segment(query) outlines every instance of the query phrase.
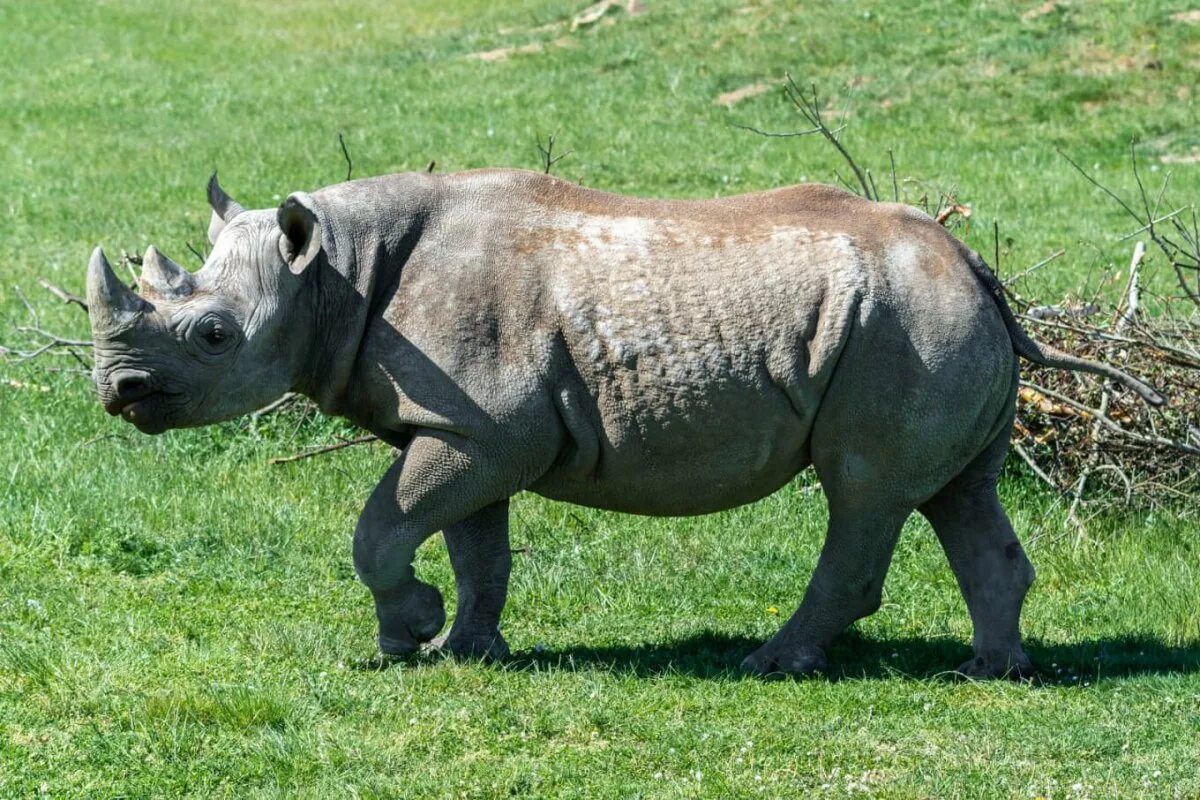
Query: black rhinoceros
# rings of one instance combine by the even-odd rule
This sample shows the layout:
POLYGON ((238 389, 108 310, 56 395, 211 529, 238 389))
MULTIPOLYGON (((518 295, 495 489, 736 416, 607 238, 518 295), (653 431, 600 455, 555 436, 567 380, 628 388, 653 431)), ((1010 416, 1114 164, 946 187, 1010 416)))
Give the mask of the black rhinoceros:
POLYGON ((1025 674, 1030 668, 1019 637, 1019 611, 1034 574, 995 493, 1014 415, 1018 357, 1113 378, 1155 405, 1163 401, 1151 388, 1109 366, 1082 360, 1032 341, 1016 323, 996 280, 981 259, 925 214, 904 205, 871 202, 824 185, 803 185, 712 201, 663 201, 617 196, 520 170, 484 170, 451 175, 403 174, 349 182, 288 197, 278 209, 246 211, 210 180, 212 253, 195 275, 148 249, 137 295, 121 284, 98 249, 89 266, 88 289, 99 395, 106 409, 149 433, 216 422, 257 409, 287 391, 301 392, 402 450, 366 503, 354 536, 354 566, 375 597, 381 651, 406 655, 434 638, 446 622, 441 595, 413 575, 413 551, 432 534, 443 530, 456 576, 459 614, 439 646, 458 656, 502 656, 508 650, 498 628, 510 573, 508 498, 523 490, 584 505, 650 515, 696 515, 748 503, 774 492, 812 464, 828 497, 827 539, 802 603, 783 629, 743 662, 751 671, 805 673, 825 666, 825 649, 851 622, 875 611, 900 527, 915 509, 930 520, 953 568, 974 624, 974 658, 959 669, 973 675, 1025 674))

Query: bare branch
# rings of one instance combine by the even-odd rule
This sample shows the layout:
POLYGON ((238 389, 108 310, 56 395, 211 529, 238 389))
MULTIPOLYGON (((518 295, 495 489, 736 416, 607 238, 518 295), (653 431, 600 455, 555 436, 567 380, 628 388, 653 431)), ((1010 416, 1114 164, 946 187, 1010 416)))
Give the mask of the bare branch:
POLYGON ((541 156, 544 174, 551 175, 551 170, 554 165, 571 154, 571 151, 567 151, 557 156, 552 155, 556 141, 557 133, 549 133, 547 139, 547 145, 543 147, 540 139, 536 142, 538 150, 541 156))
POLYGON ((66 304, 74 304, 79 306, 86 313, 88 310, 87 302, 79 296, 69 292, 51 283, 44 278, 38 278, 38 284, 66 304))
POLYGON ((345 181, 349 181, 352 176, 352 170, 353 166, 351 158, 344 140, 342 132, 338 132, 338 139, 339 143, 347 168, 345 181))
POLYGON ((333 444, 308 449, 291 455, 271 458, 266 462, 270 465, 275 465, 294 462, 351 447, 370 443, 378 440, 378 436, 371 435, 352 439, 343 440, 333 444))

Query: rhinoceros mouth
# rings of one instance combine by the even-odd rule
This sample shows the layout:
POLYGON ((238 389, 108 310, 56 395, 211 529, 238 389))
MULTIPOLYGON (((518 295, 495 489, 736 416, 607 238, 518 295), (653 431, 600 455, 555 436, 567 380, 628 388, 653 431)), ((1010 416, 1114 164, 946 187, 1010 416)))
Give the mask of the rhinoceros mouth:
POLYGON ((162 404, 166 397, 166 393, 162 391, 156 391, 136 399, 119 405, 114 408, 114 413, 118 414, 127 422, 132 424, 144 433, 152 434, 161 433, 169 427, 163 413, 162 404))

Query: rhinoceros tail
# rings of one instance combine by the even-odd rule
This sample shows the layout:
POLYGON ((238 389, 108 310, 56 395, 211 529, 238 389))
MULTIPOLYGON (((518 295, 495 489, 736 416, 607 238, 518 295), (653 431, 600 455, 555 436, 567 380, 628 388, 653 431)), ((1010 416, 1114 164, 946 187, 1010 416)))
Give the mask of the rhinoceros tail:
POLYGON ((1007 302, 1003 287, 990 268, 978 254, 965 248, 968 262, 976 277, 992 297, 1002 317, 1012 342, 1014 351, 1021 357, 1041 365, 1062 369, 1092 373, 1117 381, 1138 394, 1145 402, 1156 407, 1164 405, 1167 400, 1147 384, 1112 366, 1078 357, 1032 339, 1020 325, 1007 302))

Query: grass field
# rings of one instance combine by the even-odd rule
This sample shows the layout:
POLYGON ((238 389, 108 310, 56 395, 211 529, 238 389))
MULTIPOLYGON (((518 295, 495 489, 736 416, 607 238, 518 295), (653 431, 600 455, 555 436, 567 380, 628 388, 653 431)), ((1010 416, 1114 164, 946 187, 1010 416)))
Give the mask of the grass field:
MULTIPOLYGON (((505 629, 517 655, 509 665, 376 662, 372 602, 351 569, 350 536, 360 506, 389 461, 386 448, 360 447, 297 464, 268 467, 265 459, 349 432, 345 423, 283 415, 149 438, 104 415, 86 379, 36 363, 0 366, 0 797, 794 797, 820 793, 894 797, 1200 797, 1200 522, 1189 507, 1100 517, 1081 534, 1065 524, 1062 505, 1014 466, 1002 493, 1040 575, 1027 601, 1024 628, 1042 680, 1026 684, 954 682, 945 675, 968 654, 969 620, 929 527, 914 519, 902 538, 881 609, 838 643, 829 678, 771 683, 742 677, 735 667, 797 604, 822 540, 824 505, 809 477, 756 505, 699 519, 657 520, 602 513, 522 496, 514 502, 515 567, 505 629)), ((597 187, 638 194, 709 197, 809 180, 832 181, 837 156, 814 139, 761 139, 730 122, 781 131, 801 125, 774 90, 724 108, 717 95, 783 75, 818 83, 845 113, 847 143, 884 176, 890 148, 904 177, 955 186, 975 210, 967 241, 990 256, 993 219, 1001 223, 1001 271, 1012 273, 1062 246, 1067 256, 1031 278, 1028 293, 1056 299, 1127 259, 1129 220, 1076 176, 1054 150, 1060 147, 1114 186, 1129 192, 1128 141, 1139 136, 1148 169, 1174 169, 1174 195, 1191 203, 1200 193, 1200 25, 1170 20, 1191 1, 1038 5, 1034 2, 793 4, 768 0, 647 1, 647 10, 569 32, 564 24, 583 4, 561 0, 292 3, 0 2, 0 343, 26 318, 18 287, 41 309, 45 327, 84 337, 86 320, 37 288, 38 276, 79 292, 92 246, 141 252, 151 241, 182 262, 205 235, 204 180, 216 165, 228 190, 254 208, 344 178, 341 132, 358 176, 414 169, 538 165, 537 138, 555 130, 568 155, 555 172, 597 187), (508 46, 527 49, 499 61, 469 57, 508 46)), ((417 571, 454 598, 445 547, 436 539, 420 550, 417 571)))

